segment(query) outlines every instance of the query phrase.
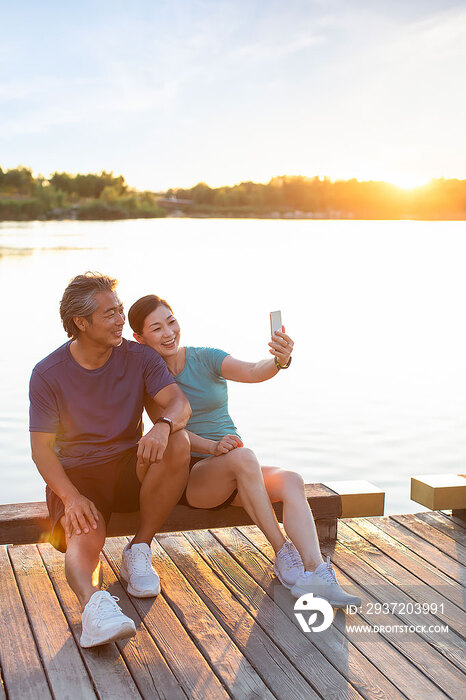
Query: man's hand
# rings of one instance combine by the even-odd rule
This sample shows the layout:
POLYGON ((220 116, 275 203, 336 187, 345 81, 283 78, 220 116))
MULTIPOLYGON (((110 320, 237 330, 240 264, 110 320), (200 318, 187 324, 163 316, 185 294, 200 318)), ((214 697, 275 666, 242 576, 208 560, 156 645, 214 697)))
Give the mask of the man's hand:
POLYGON ((148 468, 153 463, 162 461, 170 433, 170 426, 166 423, 157 423, 147 434, 140 439, 137 453, 138 463, 148 468))
POLYGON ((83 533, 87 534, 90 528, 97 529, 97 522, 99 517, 97 509, 93 502, 81 494, 77 494, 65 502, 65 517, 64 528, 67 539, 73 534, 79 535, 83 533))
POLYGON ((225 435, 216 443, 214 452, 212 456, 219 456, 225 454, 234 449, 238 447, 243 447, 243 444, 239 437, 232 435, 225 435))

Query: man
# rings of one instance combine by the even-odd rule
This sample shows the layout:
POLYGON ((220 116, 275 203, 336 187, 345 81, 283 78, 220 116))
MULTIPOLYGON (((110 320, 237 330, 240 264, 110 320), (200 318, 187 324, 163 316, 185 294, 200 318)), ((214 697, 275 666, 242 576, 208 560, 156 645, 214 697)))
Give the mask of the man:
POLYGON ((145 597, 157 595, 160 589, 159 579, 152 565, 150 545, 152 538, 181 496, 187 481, 190 452, 188 435, 182 430, 191 414, 189 403, 174 381, 160 355, 150 348, 121 338, 125 317, 122 305, 115 291, 117 280, 95 273, 87 273, 72 279, 64 293, 60 306, 60 316, 70 340, 39 363, 33 370, 30 382, 30 426, 32 457, 47 485, 46 492, 54 547, 65 552, 65 570, 67 581, 79 600, 83 611, 81 646, 88 647, 135 635, 135 623, 123 614, 113 597, 101 589, 102 575, 99 557, 105 541, 107 524, 111 513, 140 510, 140 523, 133 541, 124 549, 121 570, 131 595, 145 597), (161 415, 148 433, 142 438, 142 415, 144 398, 152 397, 161 415))

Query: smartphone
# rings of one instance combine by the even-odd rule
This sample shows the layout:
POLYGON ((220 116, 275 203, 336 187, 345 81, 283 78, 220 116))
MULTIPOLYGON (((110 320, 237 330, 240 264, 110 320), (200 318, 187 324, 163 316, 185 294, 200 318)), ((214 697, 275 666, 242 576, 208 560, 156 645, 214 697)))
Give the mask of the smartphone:
POLYGON ((270 312, 271 335, 273 338, 275 331, 282 331, 282 319, 281 310, 276 311, 270 312))

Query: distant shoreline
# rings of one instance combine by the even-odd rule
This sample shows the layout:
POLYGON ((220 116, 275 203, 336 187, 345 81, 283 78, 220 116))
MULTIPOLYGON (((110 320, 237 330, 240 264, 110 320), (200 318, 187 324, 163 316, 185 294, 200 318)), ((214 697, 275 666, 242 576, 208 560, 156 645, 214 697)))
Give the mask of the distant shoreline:
POLYGON ((333 221, 337 220, 346 221, 430 221, 434 222, 451 221, 466 221, 466 216, 460 217, 445 217, 441 218, 404 216, 397 217, 379 216, 351 216, 321 215, 309 213, 308 214, 289 212, 285 212, 281 214, 260 214, 240 212, 216 212, 208 215, 194 212, 188 214, 174 214, 168 213, 161 216, 131 216, 92 217, 80 218, 73 216, 52 216, 33 218, 0 218, 0 223, 26 223, 56 221, 99 221, 103 222, 114 221, 166 218, 189 219, 216 219, 285 221, 321 221, 326 220, 333 221))
POLYGON ((102 221, 168 217, 284 220, 387 220, 466 221, 466 180, 438 178, 425 185, 407 190, 385 182, 371 181, 361 182, 357 180, 333 181, 327 178, 296 176, 281 176, 273 178, 267 183, 243 182, 237 185, 212 188, 202 182, 188 189, 176 188, 163 192, 139 191, 128 187, 123 176, 114 176, 112 172, 90 173, 73 175, 57 172, 47 179, 41 176, 35 177, 29 168, 20 167, 6 171, 0 170, 0 221, 32 221, 67 220, 102 221))

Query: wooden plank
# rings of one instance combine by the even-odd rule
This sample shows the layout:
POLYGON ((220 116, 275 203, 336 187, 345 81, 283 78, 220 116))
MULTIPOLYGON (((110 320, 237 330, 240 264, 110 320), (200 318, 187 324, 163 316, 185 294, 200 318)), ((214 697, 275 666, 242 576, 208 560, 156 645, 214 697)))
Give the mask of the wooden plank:
POLYGON ((21 545, 8 547, 8 552, 35 637, 52 691, 55 697, 72 700, 76 697, 95 700, 96 696, 81 656, 65 618, 39 554, 36 546, 21 545))
POLYGON ((196 644, 229 691, 233 697, 248 697, 256 695, 262 698, 272 698, 273 694, 252 666, 243 655, 236 645, 198 595, 161 546, 157 539, 152 543, 153 563, 163 582, 163 590, 164 596, 184 626, 195 640, 196 644))
POLYGON ((0 505, 0 544, 22 544, 39 542, 46 536, 50 528, 48 512, 47 507, 45 502, 34 502, 32 503, 24 503, 0 505))
MULTIPOLYGON (((187 631, 166 601, 165 596, 161 594, 154 598, 132 598, 131 601, 184 691, 188 697, 203 700, 212 698, 227 699, 229 695, 189 635, 187 631)), ((111 538, 106 540, 104 553, 112 568, 118 576, 123 548, 127 544, 127 540, 123 538, 111 538)))
POLYGON ((157 539, 200 598, 219 621, 244 656, 252 665, 268 687, 272 690, 275 697, 287 700, 292 697, 308 700, 320 698, 297 670, 291 662, 278 648, 252 615, 248 614, 226 586, 219 579, 192 545, 183 535, 158 535, 157 539))
MULTIPOLYGON (((450 631, 455 629, 461 636, 466 629, 466 613, 461 607, 444 597, 438 589, 434 589, 413 573, 413 566, 403 567, 398 560, 386 555, 377 547, 367 540, 362 540, 368 545, 367 549, 363 543, 362 548, 364 557, 372 562, 375 569, 379 571, 383 576, 395 584, 417 602, 428 605, 436 604, 442 608, 436 611, 435 617, 450 627, 450 631)), ((345 523, 341 522, 339 537, 343 543, 352 547, 356 544, 356 550, 359 556, 361 545, 361 536, 345 523)))
POLYGON ((464 547, 466 547, 466 530, 458 525, 451 519, 439 512, 434 512, 420 513, 416 514, 417 518, 422 520, 450 537, 464 547))
MULTIPOLYGON (((175 700, 182 700, 186 698, 128 597, 115 576, 106 559, 102 557, 104 589, 119 598, 119 604, 125 614, 134 619, 136 623, 136 637, 82 651, 84 661, 92 678, 100 698, 112 700, 131 698, 169 698, 175 700)), ((78 602, 68 585, 64 574, 63 557, 48 544, 39 545, 39 550, 74 635, 78 641, 81 630, 81 615, 78 602)))
MULTIPOLYGON (((346 615, 342 610, 337 613, 333 623, 381 671, 409 698, 416 700, 421 697, 438 698, 452 697, 458 700, 464 700, 461 684, 463 677, 459 670, 451 665, 451 672, 445 671, 441 655, 416 635, 399 628, 399 620, 392 615, 374 612, 373 605, 378 602, 359 586, 357 593, 361 596, 362 604, 359 615, 346 615), (356 633, 354 625, 380 626, 383 632, 376 633, 365 630, 356 633), (371 609, 371 614, 363 613, 371 609)), ((273 557, 273 549, 258 528, 241 528, 241 532, 272 561, 273 557)), ((348 590, 354 589, 355 582, 336 566, 333 561, 340 584, 348 590)), ((323 549, 325 554, 336 554, 328 544, 323 549)))
POLYGON ((452 579, 463 585, 464 584, 465 570, 463 566, 414 533, 398 523, 391 517, 385 517, 381 518, 368 518, 367 520, 413 551, 418 555, 430 563, 452 579))
POLYGON ((40 698, 45 700, 52 697, 49 688, 47 680, 36 646, 8 556, 6 546, 0 546, 0 579, 1 585, 0 608, 0 661, 2 668, 3 683, 8 687, 8 694, 9 700, 36 700, 40 698))
POLYGON ((466 565, 466 548, 452 540, 449 536, 445 535, 430 525, 417 519, 415 515, 397 515, 391 517, 397 522, 418 535, 442 551, 453 559, 461 564, 466 565))
POLYGON ((462 615, 464 604, 464 588, 420 557, 413 550, 408 548, 367 520, 361 519, 349 519, 345 522, 349 527, 376 547, 431 587, 460 608, 462 615))
MULTIPOLYGON (((47 541, 47 534, 49 530, 49 523, 46 502, 0 505, 0 544, 21 544, 47 541)), ((227 527, 253 523, 243 508, 231 506, 219 511, 200 509, 192 509, 187 506, 177 505, 161 528, 161 532, 183 531, 189 529, 200 529, 216 527, 227 527)), ((307 484, 305 488, 307 498, 313 512, 319 533, 323 535, 331 529, 334 538, 336 534, 336 520, 340 511, 340 497, 322 484, 307 484)), ((135 534, 139 521, 139 512, 133 513, 113 513, 107 531, 108 537, 135 534)), ((282 521, 282 504, 276 502, 273 506, 277 514, 278 519, 282 521)))
MULTIPOLYGON (((338 668, 338 654, 336 659, 337 669, 333 666, 315 645, 310 637, 301 634, 295 619, 291 619, 273 600, 258 583, 209 531, 193 531, 185 533, 185 536, 204 560, 213 570, 216 575, 234 595, 248 612, 275 643, 292 661, 296 667, 320 695, 325 698, 360 698, 361 696, 351 684, 341 674, 338 668)), ((255 565, 261 568, 260 556, 255 565)), ((294 602, 286 595, 287 601, 291 602, 291 610, 294 602)), ((259 554, 254 551, 253 556, 259 554)))
MULTIPOLYGON (((366 658, 352 642, 351 640, 343 635, 336 625, 332 625, 330 628, 318 634, 312 635, 312 642, 340 672, 357 690, 365 698, 400 698, 404 696, 389 679, 385 677, 371 659, 366 658)), ((294 600, 289 592, 280 585, 275 578, 269 561, 249 540, 242 531, 237 530, 217 530, 214 534, 228 551, 275 601, 290 619, 294 619, 294 600)), ((306 640, 310 637, 297 627, 306 640)))
POLYGON ((395 612, 406 624, 415 626, 424 625, 425 629, 416 632, 431 643, 462 671, 466 671, 466 640, 455 631, 459 626, 452 612, 459 609, 447 601, 444 614, 438 612, 435 616, 431 614, 417 614, 409 609, 401 608, 399 604, 417 602, 430 604, 439 602, 441 597, 437 593, 421 582, 368 542, 362 538, 344 523, 340 521, 339 536, 339 542, 343 544, 360 558, 367 566, 367 577, 363 584, 364 588, 380 601, 397 606, 395 612), (449 625, 451 620, 453 629, 449 629, 448 634, 436 633, 428 628, 434 628, 442 621, 449 625))
MULTIPOLYGON (((368 608, 369 604, 391 603, 392 599, 384 596, 382 600, 377 599, 373 594, 361 591, 362 604, 360 616, 368 623, 383 625, 383 635, 405 656, 450 697, 459 700, 463 699, 464 673, 460 670, 445 657, 440 650, 421 636, 406 629, 406 625, 400 625, 400 618, 395 614, 374 614, 374 609, 368 608)), ((376 578, 371 576, 371 569, 344 545, 337 543, 332 555, 337 574, 343 582, 354 580, 359 581, 367 587, 372 589, 372 583, 375 582, 374 592, 380 591, 381 587, 376 578)), ((430 694, 415 694, 415 697, 430 697, 430 694)), ((417 686, 413 685, 411 692, 415 692, 417 686)), ((394 669, 398 669, 398 665, 394 665, 394 669)))
POLYGON ((372 516, 383 515, 384 509, 385 493, 379 488, 367 481, 363 480, 346 480, 344 481, 336 481, 324 482, 324 485, 339 495, 341 500, 341 510, 340 517, 345 518, 349 517, 372 516))

